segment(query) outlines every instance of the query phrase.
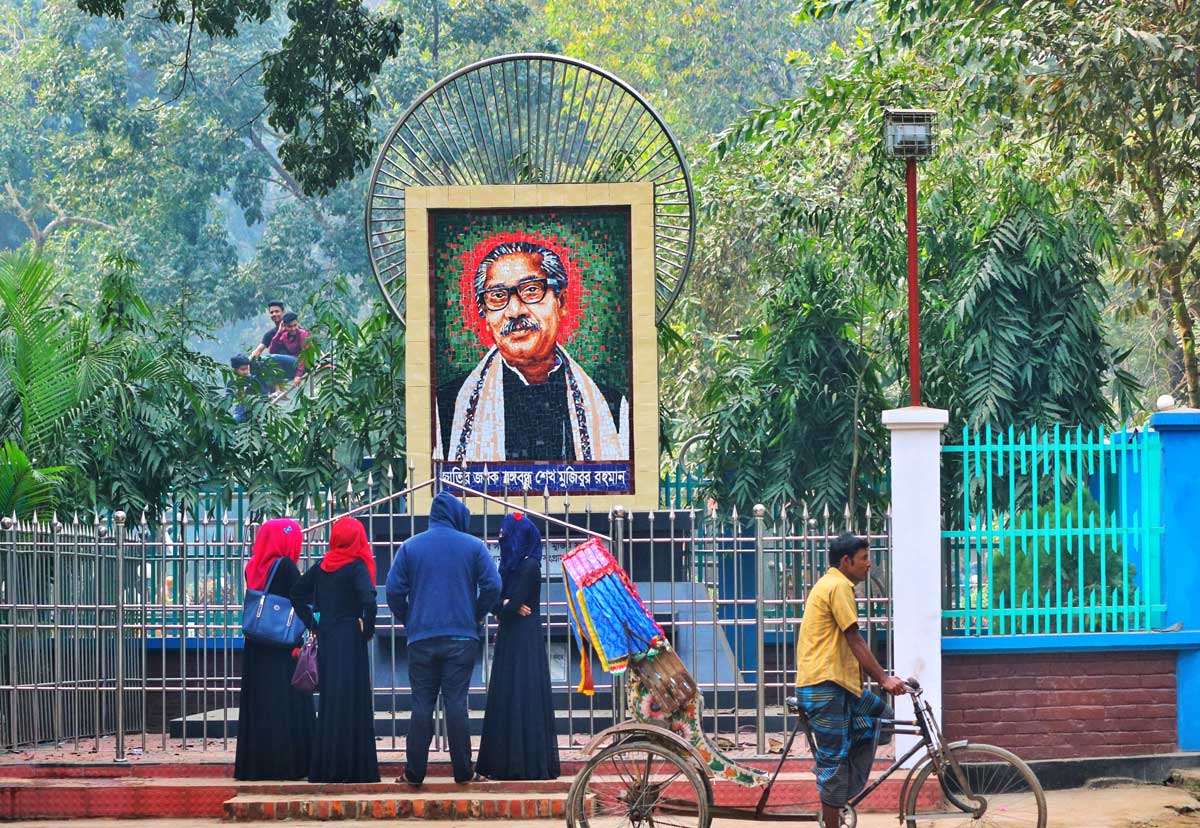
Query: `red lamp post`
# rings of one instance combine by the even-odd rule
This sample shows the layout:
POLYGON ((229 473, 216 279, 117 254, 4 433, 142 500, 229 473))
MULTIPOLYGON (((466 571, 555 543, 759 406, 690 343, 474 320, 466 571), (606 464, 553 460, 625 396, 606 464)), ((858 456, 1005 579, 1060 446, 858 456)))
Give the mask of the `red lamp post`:
POLYGON ((907 256, 908 349, 909 353, 910 401, 912 406, 921 406, 920 378, 918 265, 917 244, 917 161, 932 156, 934 148, 933 131, 935 114, 934 110, 884 108, 884 132, 886 153, 891 157, 906 161, 907 256))

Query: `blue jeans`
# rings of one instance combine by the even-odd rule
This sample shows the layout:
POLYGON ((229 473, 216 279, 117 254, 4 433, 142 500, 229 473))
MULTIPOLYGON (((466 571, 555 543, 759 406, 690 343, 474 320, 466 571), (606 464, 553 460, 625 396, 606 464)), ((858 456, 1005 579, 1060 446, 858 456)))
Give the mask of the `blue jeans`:
POLYGON ((413 782, 422 783, 426 774, 429 748, 433 734, 433 714, 439 693, 443 700, 448 744, 454 778, 459 783, 469 782, 473 775, 468 719, 468 689, 480 645, 478 640, 437 637, 408 644, 409 672, 412 689, 412 712, 406 744, 406 775, 413 782))
POLYGON ((294 378, 297 372, 298 362, 297 358, 284 354, 266 354, 263 359, 260 371, 263 380, 273 385, 279 385, 294 378))

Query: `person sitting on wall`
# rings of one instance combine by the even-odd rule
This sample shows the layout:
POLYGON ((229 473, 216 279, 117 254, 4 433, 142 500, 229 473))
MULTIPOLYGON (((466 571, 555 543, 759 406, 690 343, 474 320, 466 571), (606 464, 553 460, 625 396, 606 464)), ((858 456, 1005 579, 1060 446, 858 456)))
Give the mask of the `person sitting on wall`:
POLYGON ((251 361, 258 359, 270 346, 273 339, 283 328, 282 318, 285 313, 285 308, 283 302, 272 300, 267 303, 267 307, 271 325, 263 335, 260 342, 248 356, 251 361))
POLYGON ((530 460, 569 461, 629 460, 629 404, 624 394, 600 387, 557 341, 560 326, 566 314, 567 273, 557 252, 532 241, 502 242, 482 257, 474 278, 477 306, 469 310, 483 317, 496 343, 466 377, 437 388, 436 456, 453 462, 530 460))
POLYGON ((268 383, 254 372, 254 367, 247 356, 239 353, 230 358, 230 365, 234 372, 234 376, 226 386, 226 396, 234 398, 233 415, 237 422, 243 422, 246 418, 245 403, 247 396, 256 394, 261 398, 265 399, 269 390, 268 383))
POLYGON ((798 643, 796 684, 799 699, 812 727, 816 751, 816 774, 825 826, 840 826, 840 813, 850 799, 866 786, 875 755, 881 719, 892 719, 891 705, 863 686, 863 670, 886 692, 896 696, 906 691, 903 681, 887 674, 870 651, 859 630, 854 586, 866 579, 871 565, 867 540, 845 532, 832 542, 828 556, 831 569, 814 585, 805 604, 798 643))
POLYGON ((294 386, 300 383, 305 367, 300 357, 310 333, 299 326, 297 313, 287 311, 281 318, 281 326, 269 344, 269 357, 275 364, 281 375, 291 379, 294 386))

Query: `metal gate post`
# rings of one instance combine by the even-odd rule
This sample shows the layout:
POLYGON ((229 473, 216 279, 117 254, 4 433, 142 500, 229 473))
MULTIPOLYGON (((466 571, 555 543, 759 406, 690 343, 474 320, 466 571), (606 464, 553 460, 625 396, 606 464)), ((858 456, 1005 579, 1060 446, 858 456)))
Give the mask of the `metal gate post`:
POLYGON ((115 593, 116 667, 116 706, 115 713, 116 747, 114 762, 123 763, 127 761, 125 753, 125 719, 124 715, 125 665, 125 549, 125 532, 126 512, 118 511, 113 514, 116 533, 116 578, 115 593))
MULTIPOLYGON (((613 548, 614 557, 618 563, 627 573, 631 572, 627 552, 625 537, 625 531, 626 508, 621 505, 615 505, 611 513, 610 526, 613 542, 613 548)), ((614 725, 624 720, 624 712, 625 706, 623 672, 620 676, 620 682, 617 674, 610 673, 611 688, 612 720, 614 725)))
POLYGON ((4 587, 6 602, 9 608, 7 616, 8 624, 8 678, 10 686, 8 718, 9 730, 9 749, 15 751, 18 743, 18 734, 17 713, 18 709, 17 670, 17 600, 16 585, 18 581, 16 574, 17 569, 16 546, 16 523, 15 512, 13 517, 5 516, 0 519, 0 529, 6 531, 8 543, 7 568, 4 587))
POLYGON ((755 604, 756 682, 756 750, 759 755, 766 754, 765 679, 765 598, 764 594, 765 576, 765 550, 764 546, 765 524, 765 508, 763 504, 756 504, 753 508, 755 523, 755 571, 756 591, 755 604))

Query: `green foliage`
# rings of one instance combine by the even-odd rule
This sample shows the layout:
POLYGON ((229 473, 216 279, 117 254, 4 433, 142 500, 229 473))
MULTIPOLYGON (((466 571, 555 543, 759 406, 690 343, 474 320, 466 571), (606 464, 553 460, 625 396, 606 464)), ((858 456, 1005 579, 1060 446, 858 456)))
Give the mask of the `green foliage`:
POLYGON ((931 266, 946 275, 939 301, 950 318, 935 322, 931 366, 944 374, 938 387, 952 403, 955 421, 977 430, 986 425, 1017 428, 1058 423, 1090 427, 1110 422, 1114 414, 1109 395, 1115 398, 1122 418, 1128 416, 1141 389, 1135 377, 1117 367, 1122 358, 1107 343, 1101 313, 1105 293, 1100 281, 1099 256, 1114 244, 1113 229, 1101 212, 1085 200, 1066 210, 1045 184, 1026 178, 1002 161, 985 166, 974 199, 957 198, 966 187, 958 186, 948 198, 934 198, 930 221, 935 227, 950 228, 957 217, 961 230, 971 233, 957 250, 947 243, 947 229, 940 230, 941 241, 930 249, 931 266))
POLYGON ((957 108, 979 121, 999 114, 1021 143, 1046 147, 1060 165, 1078 173, 1077 189, 1093 194, 1119 229, 1124 244, 1116 275, 1133 286, 1131 310, 1140 313, 1156 310, 1164 337, 1174 333, 1179 359, 1177 382, 1185 387, 1191 405, 1200 407, 1200 382, 1194 326, 1200 304, 1200 216, 1195 209, 1200 190, 1200 58, 1195 47, 1200 40, 1200 15, 1194 3, 1174 0, 1081 0, 1069 4, 1047 0, 946 0, 916 3, 888 0, 884 5, 893 43, 913 44, 922 54, 952 69, 947 83, 957 108))
POLYGON ((613 2, 609 0, 547 0, 543 13, 545 30, 563 44, 564 53, 610 69, 645 95, 686 143, 698 142, 719 131, 750 108, 772 104, 797 94, 808 78, 802 61, 788 61, 788 56, 822 52, 831 40, 852 35, 853 25, 838 20, 828 25, 798 27, 793 24, 794 3, 771 0, 664 0, 655 3, 613 2))
POLYGON ((37 469, 33 468, 24 452, 11 440, 4 440, 0 445, 0 515, 27 519, 38 509, 46 511, 52 506, 55 493, 61 481, 61 475, 66 470, 60 467, 37 469))
POLYGON ((285 136, 278 153, 282 164, 294 175, 308 195, 328 195, 339 183, 368 168, 374 144, 370 115, 376 108, 376 97, 367 90, 386 60, 397 55, 403 28, 399 21, 376 17, 356 0, 290 0, 286 10, 292 24, 279 49, 265 58, 264 95, 270 110, 268 122, 285 136))
MULTIPOLYGON (((903 166, 884 157, 878 120, 884 104, 937 100, 944 79, 935 67, 914 63, 907 54, 883 51, 864 34, 852 49, 831 49, 821 79, 796 99, 753 113, 720 137, 702 181, 705 215, 698 276, 689 284, 678 334, 687 341, 716 341, 717 347, 689 355, 697 365, 666 373, 679 408, 701 411, 690 430, 712 432, 704 468, 716 470, 717 500, 746 508, 754 497, 862 508, 878 496, 883 446, 878 430, 882 409, 907 404, 907 346, 903 166)), ((922 165, 919 227, 923 400, 951 410, 952 426, 1100 425, 1112 419, 1112 396, 1126 413, 1139 386, 1117 367, 1120 357, 1108 344, 1101 313, 1100 261, 1114 246, 1113 226, 1085 199, 1066 209, 1055 180, 1043 180, 1044 158, 1007 144, 982 154, 974 125, 949 120, 938 157, 922 165)))
MULTIPOLYGON (((386 60, 396 55, 403 27, 400 21, 373 14, 355 0, 290 0, 286 12, 292 26, 278 49, 264 54, 263 93, 269 112, 268 121, 284 133, 279 157, 307 194, 326 194, 341 182, 350 179, 367 165, 373 146, 370 116, 375 104, 374 96, 366 91, 386 60)), ((184 5, 176 0, 159 0, 153 5, 159 21, 186 28, 186 42, 180 66, 182 83, 175 97, 182 93, 193 70, 191 63, 194 32, 198 30, 209 37, 236 38, 241 24, 266 22, 272 6, 264 0, 236 0, 184 5)), ((124 17, 124 3, 119 0, 77 0, 78 7, 89 14, 120 19, 124 17)))
POLYGON ((338 281, 311 298, 306 312, 320 353, 305 354, 312 376, 291 406, 266 404, 253 396, 248 402, 249 416, 240 424, 231 417, 230 371, 191 349, 188 343, 207 334, 203 324, 188 315, 186 304, 153 310, 136 290, 136 263, 122 256, 109 259, 95 306, 81 308, 55 301, 60 279, 48 264, 16 254, 0 260, 0 405, 6 413, 2 438, 14 447, 0 464, 0 483, 12 480, 10 499, 23 509, 48 507, 60 510, 119 508, 156 522, 170 494, 192 492, 207 481, 232 481, 248 488, 256 508, 279 511, 323 490, 330 480, 358 478, 364 456, 387 462, 403 454, 403 329, 380 304, 364 321, 356 321, 358 305, 348 284, 338 281))
POLYGON ((1006 531, 1028 531, 1030 536, 1010 543, 1005 542, 992 552, 991 570, 992 576, 988 590, 990 607, 999 607, 1001 600, 1008 609, 1021 608, 1023 599, 1041 605, 1048 592, 1056 606, 1084 607, 1092 597, 1098 606, 1127 583, 1133 588, 1136 566, 1123 563, 1123 547, 1117 538, 1092 536, 1086 528, 1107 525, 1100 507, 1085 489, 1081 498, 1072 497, 1060 504, 1048 503, 1007 516, 1006 531), (1054 535, 1041 531, 1048 523, 1056 530, 1054 535))
POLYGON ((775 284, 758 295, 763 307, 756 328, 746 332, 744 341, 716 342, 714 375, 701 400, 708 412, 701 425, 710 436, 701 465, 716 482, 720 501, 745 507, 756 502, 778 505, 807 503, 811 509, 856 507, 856 498, 866 498, 877 510, 881 504, 871 482, 881 480, 884 438, 877 413, 884 406, 877 363, 865 347, 863 325, 866 310, 851 284, 840 278, 833 263, 815 250, 783 250, 776 261, 756 263, 761 267, 786 267, 775 284))

